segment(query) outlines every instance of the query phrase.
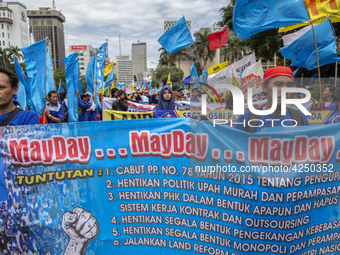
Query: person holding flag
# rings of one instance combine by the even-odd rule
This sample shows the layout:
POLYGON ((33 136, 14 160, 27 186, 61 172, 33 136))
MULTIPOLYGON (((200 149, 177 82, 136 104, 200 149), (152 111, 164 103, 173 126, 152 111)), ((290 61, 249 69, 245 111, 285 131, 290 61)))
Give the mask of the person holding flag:
POLYGON ((0 126, 9 126, 24 125, 28 125, 39 124, 39 118, 37 114, 31 111, 23 111, 20 107, 16 107, 13 101, 13 98, 16 94, 18 90, 18 86, 19 80, 17 76, 11 71, 5 68, 0 67, 0 126))
POLYGON ((320 110, 338 110, 339 106, 339 103, 336 103, 334 99, 335 86, 327 86, 323 91, 323 97, 321 100, 320 99, 318 104, 316 104, 316 108, 320 110))
POLYGON ((64 121, 64 117, 65 113, 63 106, 58 102, 58 95, 57 91, 53 90, 52 90, 48 92, 48 102, 46 103, 45 114, 47 118, 48 123, 61 123, 64 121))
POLYGON ((97 121, 97 115, 96 106, 94 102, 94 97, 91 92, 86 92, 85 95, 87 96, 88 102, 91 106, 88 110, 87 108, 86 116, 87 114, 87 121, 97 121))

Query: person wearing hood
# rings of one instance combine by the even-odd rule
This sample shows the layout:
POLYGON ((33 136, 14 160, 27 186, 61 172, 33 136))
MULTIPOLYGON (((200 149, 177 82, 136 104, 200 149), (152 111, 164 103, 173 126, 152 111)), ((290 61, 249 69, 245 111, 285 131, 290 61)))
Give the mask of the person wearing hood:
POLYGON ((164 86, 166 87, 163 87, 160 93, 158 104, 154 107, 154 111, 161 110, 183 110, 178 103, 175 102, 172 90, 171 89, 169 86, 164 86))
POLYGON ((112 103, 112 110, 121 111, 127 111, 128 109, 128 101, 127 101, 125 92, 123 90, 119 90, 118 95, 118 96, 117 100, 112 103))
POLYGON ((85 95, 87 96, 88 100, 88 103, 92 106, 88 109, 87 110, 86 114, 87 116, 87 121, 97 121, 97 115, 96 106, 94 102, 92 93, 90 92, 86 92, 85 95))

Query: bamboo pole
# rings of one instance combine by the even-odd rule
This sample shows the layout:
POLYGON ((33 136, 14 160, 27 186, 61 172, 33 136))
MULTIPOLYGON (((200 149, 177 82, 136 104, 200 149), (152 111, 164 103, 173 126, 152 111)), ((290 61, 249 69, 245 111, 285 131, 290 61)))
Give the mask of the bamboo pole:
POLYGON ((321 74, 319 61, 319 57, 317 43, 315 33, 314 26, 312 20, 308 11, 308 6, 307 8, 306 0, 303 1, 309 18, 309 22, 311 26, 313 34, 314 41, 315 45, 317 61, 318 71, 318 78, 320 94, 320 100, 322 99, 322 95, 321 78, 321 74))

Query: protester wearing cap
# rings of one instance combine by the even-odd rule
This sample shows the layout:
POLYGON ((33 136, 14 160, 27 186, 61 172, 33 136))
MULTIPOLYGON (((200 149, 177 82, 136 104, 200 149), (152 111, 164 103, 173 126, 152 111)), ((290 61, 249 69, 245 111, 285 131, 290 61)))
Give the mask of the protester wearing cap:
POLYGON ((176 84, 172 86, 173 95, 175 102, 178 102, 182 100, 182 88, 178 85, 176 84))
MULTIPOLYGON (((281 88, 288 87, 295 87, 294 77, 293 73, 290 67, 279 66, 270 68, 265 71, 264 76, 262 87, 265 95, 267 98, 267 104, 263 108, 263 110, 267 110, 271 108, 273 101, 273 89, 277 87, 277 96, 278 94, 277 102, 278 102, 276 110, 270 115, 266 115, 256 116, 256 118, 262 120, 264 124, 259 127, 255 129, 249 127, 242 124, 235 125, 235 128, 252 133, 260 130, 264 128, 275 126, 281 126, 281 122, 288 119, 292 121, 286 121, 285 124, 287 126, 294 126, 297 122, 299 126, 300 125, 308 125, 308 121, 305 115, 299 111, 298 114, 296 110, 288 109, 285 115, 281 115, 281 88), (270 121, 275 118, 278 121, 270 121), (294 119, 298 116, 298 120, 294 119), (296 120, 295 122, 292 120, 296 120)), ((237 123, 242 123, 245 121, 246 125, 249 119, 252 119, 253 113, 252 115, 248 109, 244 115, 239 116, 237 123)))

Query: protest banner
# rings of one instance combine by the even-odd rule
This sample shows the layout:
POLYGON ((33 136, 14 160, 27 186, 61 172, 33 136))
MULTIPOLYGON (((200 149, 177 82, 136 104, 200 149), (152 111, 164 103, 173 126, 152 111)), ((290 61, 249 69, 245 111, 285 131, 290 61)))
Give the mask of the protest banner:
POLYGON ((104 116, 105 116, 104 120, 125 120, 138 119, 142 119, 153 118, 153 112, 128 112, 122 111, 108 110, 104 110, 104 116))
POLYGON ((288 128, 280 127, 270 128, 251 134, 219 125, 214 128, 211 122, 197 122, 186 119, 149 119, 140 120, 78 123, 9 127, 1 128, 0 184, 6 182, 7 188, 0 186, 0 212, 3 225, 7 231, 2 230, 1 249, 7 253, 12 252, 48 254, 113 254, 247 254, 289 254, 313 251, 317 254, 339 253, 338 237, 340 209, 339 204, 340 178, 339 168, 340 154, 339 124, 321 126, 288 128))

